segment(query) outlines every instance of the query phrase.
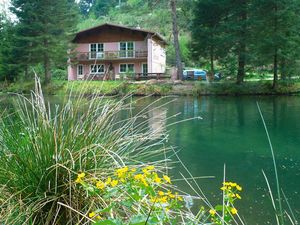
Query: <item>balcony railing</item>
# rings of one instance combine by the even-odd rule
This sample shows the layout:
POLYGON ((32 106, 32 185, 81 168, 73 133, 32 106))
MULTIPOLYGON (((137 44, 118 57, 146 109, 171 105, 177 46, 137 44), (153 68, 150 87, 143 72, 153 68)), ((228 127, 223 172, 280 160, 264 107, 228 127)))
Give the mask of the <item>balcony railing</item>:
POLYGON ((128 59, 146 59, 147 57, 147 51, 144 51, 137 50, 133 51, 114 51, 94 52, 77 52, 75 55, 75 60, 81 61, 88 60, 109 60, 128 59))

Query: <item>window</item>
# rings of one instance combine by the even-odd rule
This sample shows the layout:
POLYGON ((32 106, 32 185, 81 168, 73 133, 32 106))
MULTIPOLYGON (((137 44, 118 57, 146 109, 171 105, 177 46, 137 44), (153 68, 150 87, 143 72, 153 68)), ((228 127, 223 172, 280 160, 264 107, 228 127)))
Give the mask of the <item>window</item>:
POLYGON ((132 58, 135 56, 134 52, 135 54, 134 48, 135 50, 134 43, 135 42, 120 42, 119 47, 120 53, 120 57, 123 58, 132 58))
POLYGON ((78 65, 77 68, 77 74, 78 76, 82 76, 83 74, 83 65, 78 65))
POLYGON ((131 73, 135 72, 134 68, 134 64, 120 64, 120 73, 131 73))
POLYGON ((104 65, 102 64, 98 64, 96 65, 91 65, 90 68, 90 73, 93 74, 103 74, 104 72, 104 65))
POLYGON ((94 44, 90 44, 90 59, 93 59, 104 58, 104 44, 102 43, 92 43, 94 44))
POLYGON ((148 64, 147 63, 143 63, 142 66, 142 71, 143 75, 147 75, 148 73, 148 64))

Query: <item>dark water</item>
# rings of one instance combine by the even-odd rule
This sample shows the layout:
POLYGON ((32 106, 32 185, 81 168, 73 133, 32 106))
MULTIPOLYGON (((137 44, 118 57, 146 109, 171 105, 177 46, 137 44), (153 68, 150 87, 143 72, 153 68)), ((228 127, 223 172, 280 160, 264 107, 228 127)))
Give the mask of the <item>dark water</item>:
MULTIPOLYGON (((181 159, 195 177, 206 176, 214 176, 214 178, 196 179, 199 185, 212 204, 221 203, 221 196, 220 187, 222 183, 224 163, 226 167, 226 179, 238 183, 243 187, 242 198, 236 206, 247 224, 251 225, 260 224, 275 224, 275 213, 270 200, 267 187, 262 172, 264 170, 269 180, 273 193, 276 197, 275 175, 271 153, 266 135, 257 107, 256 102, 258 101, 263 112, 273 145, 278 169, 280 184, 298 221, 300 216, 300 103, 300 97, 210 97, 194 98, 184 97, 163 99, 160 103, 172 102, 160 108, 155 109, 150 113, 149 128, 159 131, 167 129, 169 133, 169 143, 175 147, 181 159), (203 118, 177 123, 176 122, 199 116, 203 118), (171 118, 165 124, 161 121, 166 118, 171 118), (181 113, 173 118, 169 117, 178 113, 181 113), (173 123, 175 125, 167 126, 173 123)), ((158 98, 148 98, 139 102, 137 108, 142 109, 158 98)), ((178 164, 175 169, 174 177, 181 178, 179 171, 188 177, 183 167, 178 164)), ((0 108, 10 103, 10 97, 0 97, 0 108)), ((191 194, 195 195, 186 183, 178 181, 178 185, 191 194)), ((59 103, 61 98, 51 98, 52 102, 59 103)), ((287 204, 283 203, 284 208, 289 212, 287 204)))

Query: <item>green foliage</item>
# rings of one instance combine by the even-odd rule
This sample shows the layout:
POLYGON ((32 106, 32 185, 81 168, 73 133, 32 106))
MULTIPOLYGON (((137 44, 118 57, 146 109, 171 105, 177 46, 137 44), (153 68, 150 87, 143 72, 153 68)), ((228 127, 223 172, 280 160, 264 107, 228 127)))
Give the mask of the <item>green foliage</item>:
POLYGON ((109 176, 96 177, 92 174, 87 176, 83 173, 78 174, 76 181, 85 191, 91 202, 99 202, 103 206, 100 208, 91 208, 89 212, 84 213, 89 216, 95 222, 92 224, 99 224, 110 221, 113 225, 117 221, 121 221, 117 224, 144 224, 148 222, 150 224, 164 224, 169 223, 173 224, 191 221, 193 218, 181 218, 180 213, 184 214, 184 207, 182 203, 183 199, 181 195, 170 190, 176 188, 171 183, 171 179, 166 175, 161 174, 160 170, 151 165, 148 166, 138 167, 127 166, 117 169, 109 176))
POLYGON ((25 71, 27 77, 30 67, 39 63, 43 65, 46 82, 51 79, 51 75, 50 70, 52 66, 62 65, 66 66, 67 58, 67 50, 71 47, 69 46, 70 40, 70 33, 74 31, 76 24, 77 13, 74 2, 67 0, 48 1, 24 0, 13 0, 11 10, 15 13, 19 20, 16 26, 17 29, 16 34, 17 41, 14 46, 17 54, 16 61, 25 71))
MULTIPOLYGON (((53 107, 44 101, 40 85, 36 83, 37 91, 29 98, 21 97, 16 101, 15 108, 16 113, 12 114, 6 111, 1 115, 0 122, 0 176, 0 223, 7 224, 29 224, 75 224, 88 222, 75 212, 85 212, 91 208, 100 208, 101 202, 90 202, 83 190, 77 188, 74 183, 77 171, 85 171, 98 177, 104 177, 110 175, 113 168, 120 168, 124 160, 131 165, 147 160, 149 162, 160 154, 167 150, 161 141, 152 142, 155 138, 155 132, 145 130, 138 121, 137 117, 127 117, 124 121, 120 116, 124 113, 128 114, 128 105, 123 102, 126 98, 119 101, 95 98, 83 100, 81 95, 76 98, 67 97, 65 103, 60 106, 53 107), (151 144, 151 151, 148 150, 151 144)), ((144 118, 144 113, 140 113, 140 118, 144 118)))

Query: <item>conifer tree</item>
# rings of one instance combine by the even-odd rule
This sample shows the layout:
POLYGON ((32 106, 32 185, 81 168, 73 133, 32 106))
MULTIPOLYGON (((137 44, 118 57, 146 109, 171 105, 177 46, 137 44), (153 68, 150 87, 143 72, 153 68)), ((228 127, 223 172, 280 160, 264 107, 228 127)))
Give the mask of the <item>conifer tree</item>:
POLYGON ((16 46, 19 62, 23 64, 25 71, 28 71, 28 66, 33 65, 38 63, 42 64, 44 69, 45 83, 51 82, 51 67, 58 64, 66 63, 67 59, 67 51, 70 46, 69 45, 70 38, 76 24, 76 16, 77 14, 74 8, 75 5, 73 1, 67 0, 45 0, 41 1, 37 0, 12 0, 12 10, 16 15, 19 21, 17 33, 18 45, 16 46))

